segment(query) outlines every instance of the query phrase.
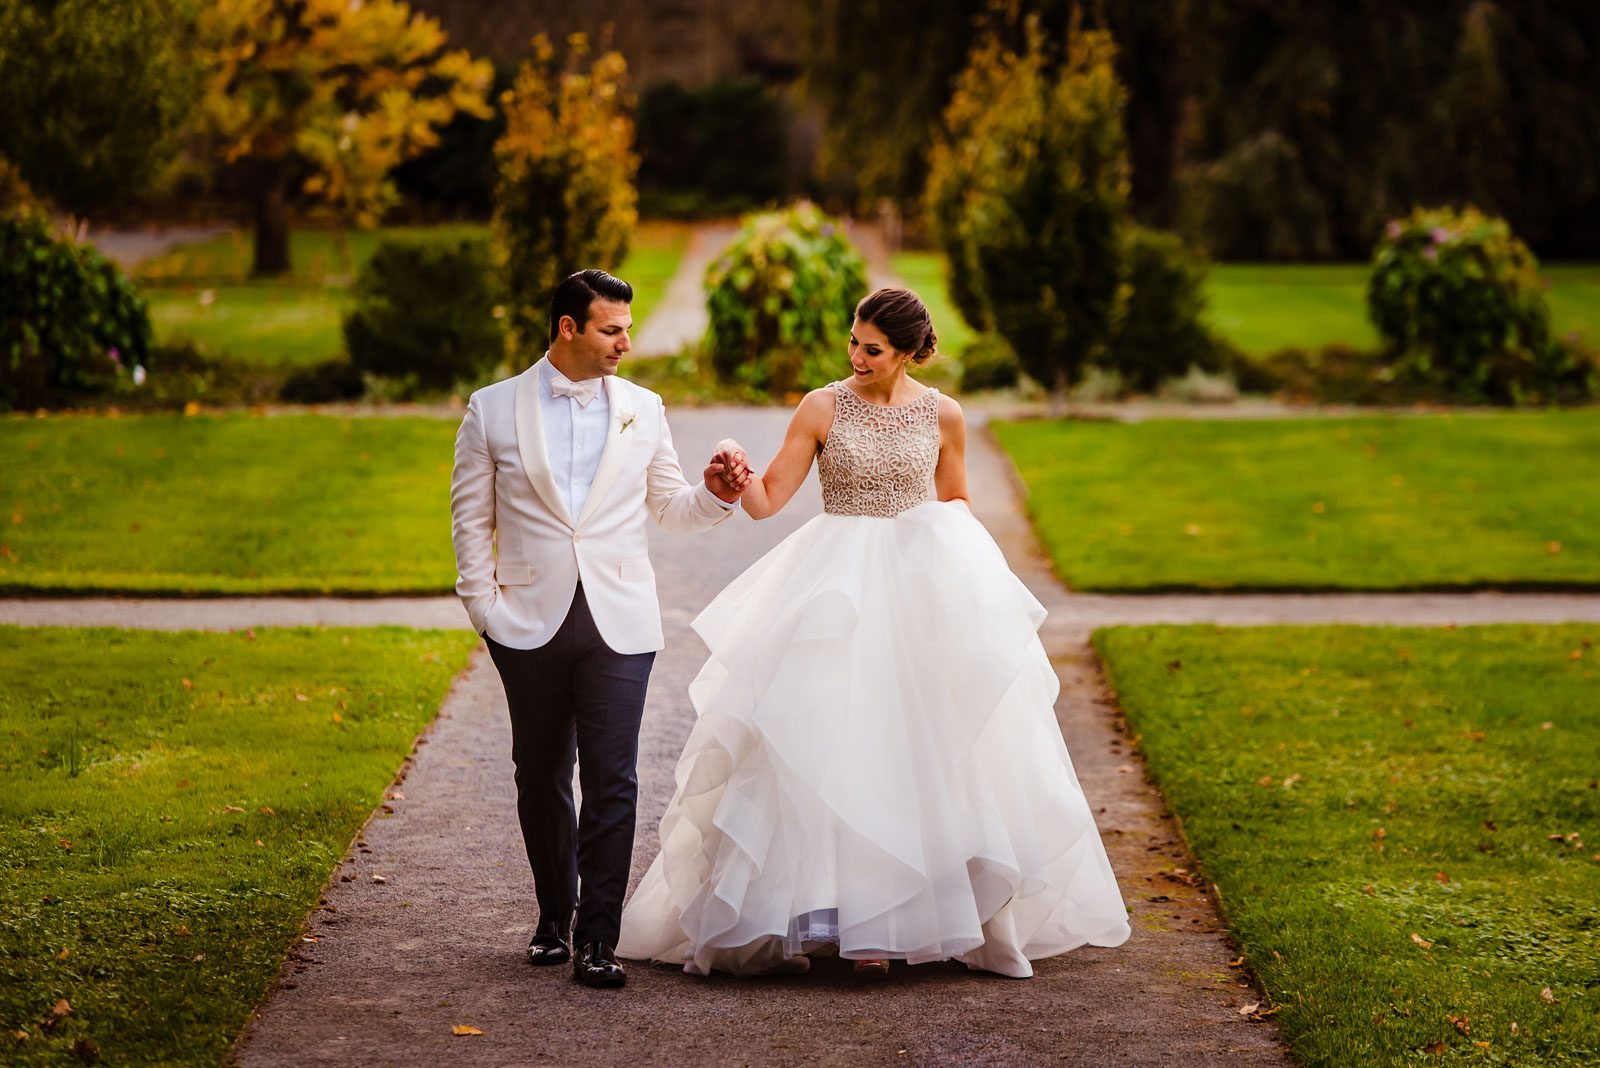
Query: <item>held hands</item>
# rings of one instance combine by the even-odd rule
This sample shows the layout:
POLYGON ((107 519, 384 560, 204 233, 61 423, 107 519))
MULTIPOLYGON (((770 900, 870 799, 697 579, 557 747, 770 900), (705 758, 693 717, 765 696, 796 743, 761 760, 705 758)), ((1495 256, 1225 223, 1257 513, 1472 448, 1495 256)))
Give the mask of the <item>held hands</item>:
POLYGON ((703 475, 706 486, 710 492, 724 502, 731 503, 739 499, 754 477, 754 473, 748 462, 747 454, 737 442, 730 438, 719 443, 714 454, 703 475))

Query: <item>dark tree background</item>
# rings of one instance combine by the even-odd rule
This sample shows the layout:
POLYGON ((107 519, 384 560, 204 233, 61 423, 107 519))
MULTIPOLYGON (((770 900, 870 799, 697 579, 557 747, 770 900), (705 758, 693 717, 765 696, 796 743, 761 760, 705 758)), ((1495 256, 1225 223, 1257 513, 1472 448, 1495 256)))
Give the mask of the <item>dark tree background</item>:
MULTIPOLYGON (((1345 258, 1367 256, 1385 220, 1424 203, 1469 203, 1503 216, 1544 256, 1600 254, 1600 3, 1580 0, 1092 0, 1082 4, 1085 26, 1111 29, 1119 44, 1119 72, 1130 93, 1126 115, 1135 211, 1143 222, 1177 226, 1215 255, 1237 258, 1345 258)), ((888 195, 912 203, 922 192, 929 138, 980 24, 996 25, 1014 38, 1030 11, 1060 40, 1074 6, 1065 0, 905 0, 811 0, 811 57, 806 74, 807 93, 826 113, 826 160, 862 200, 888 195)))

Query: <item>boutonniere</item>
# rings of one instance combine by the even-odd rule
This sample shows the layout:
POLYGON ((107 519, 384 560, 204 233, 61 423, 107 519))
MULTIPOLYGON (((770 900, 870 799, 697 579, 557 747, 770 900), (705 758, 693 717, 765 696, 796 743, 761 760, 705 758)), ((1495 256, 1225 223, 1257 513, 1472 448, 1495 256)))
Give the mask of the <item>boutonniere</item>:
POLYGON ((619 428, 619 432, 625 432, 634 424, 636 416, 630 413, 623 416, 619 428))

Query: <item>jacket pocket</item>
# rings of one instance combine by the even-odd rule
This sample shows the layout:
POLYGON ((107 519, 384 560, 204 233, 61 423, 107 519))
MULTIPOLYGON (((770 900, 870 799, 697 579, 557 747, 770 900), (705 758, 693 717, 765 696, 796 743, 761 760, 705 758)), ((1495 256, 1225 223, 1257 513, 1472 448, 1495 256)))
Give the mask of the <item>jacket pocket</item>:
POLYGON ((643 581, 653 578, 653 569, 648 556, 642 556, 622 560, 619 565, 619 577, 626 581, 643 581))
POLYGON ((524 563, 496 561, 496 583, 501 586, 514 585, 527 585, 533 583, 535 570, 532 565, 524 563))

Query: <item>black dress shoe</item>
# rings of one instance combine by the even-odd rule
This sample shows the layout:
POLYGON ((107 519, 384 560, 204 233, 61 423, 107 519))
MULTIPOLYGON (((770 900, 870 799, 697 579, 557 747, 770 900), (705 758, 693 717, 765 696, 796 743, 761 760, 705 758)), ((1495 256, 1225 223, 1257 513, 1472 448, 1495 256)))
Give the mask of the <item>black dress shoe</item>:
POLYGON ((573 962, 573 977, 587 986, 601 988, 624 986, 626 979, 624 971, 617 961, 612 947, 602 942, 588 942, 580 947, 573 962))
POLYGON ((530 963, 538 966, 564 964, 572 958, 566 935, 558 921, 549 921, 539 925, 528 946, 527 953, 530 963))

